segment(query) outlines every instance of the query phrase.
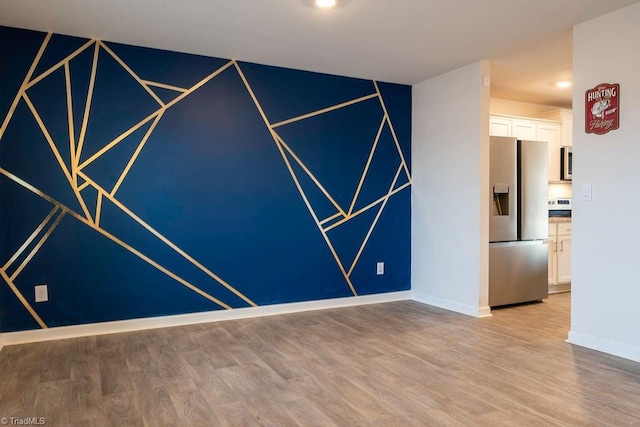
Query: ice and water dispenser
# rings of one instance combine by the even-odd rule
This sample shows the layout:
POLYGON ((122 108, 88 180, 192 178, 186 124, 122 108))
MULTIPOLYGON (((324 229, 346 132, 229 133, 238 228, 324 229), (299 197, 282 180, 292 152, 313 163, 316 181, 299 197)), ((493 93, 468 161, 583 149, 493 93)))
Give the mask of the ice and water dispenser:
POLYGON ((499 184, 497 183, 493 185, 493 216, 509 216, 509 197, 510 199, 509 184, 499 184))

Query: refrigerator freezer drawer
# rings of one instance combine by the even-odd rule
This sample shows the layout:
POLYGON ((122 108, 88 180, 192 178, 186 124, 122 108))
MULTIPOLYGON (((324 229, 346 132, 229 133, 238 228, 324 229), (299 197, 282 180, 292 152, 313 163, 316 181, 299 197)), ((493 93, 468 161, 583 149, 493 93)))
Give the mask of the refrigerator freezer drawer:
POLYGON ((524 242, 491 243, 489 249, 489 305, 492 307, 525 302, 542 300, 548 297, 548 245, 542 241, 528 241, 524 242))

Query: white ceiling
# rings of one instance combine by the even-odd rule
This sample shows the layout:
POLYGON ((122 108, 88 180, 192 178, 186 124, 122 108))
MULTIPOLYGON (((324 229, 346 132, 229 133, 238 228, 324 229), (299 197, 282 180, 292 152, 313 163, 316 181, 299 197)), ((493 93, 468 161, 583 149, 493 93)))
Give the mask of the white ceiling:
POLYGON ((316 10, 305 0, 0 0, 0 25, 40 30, 125 43, 314 71, 400 83, 413 84, 464 65, 483 59, 492 59, 492 96, 551 105, 570 105, 571 90, 559 91, 550 85, 557 78, 571 78, 571 29, 573 25, 640 1, 636 0, 344 0, 341 7, 331 10, 316 10))

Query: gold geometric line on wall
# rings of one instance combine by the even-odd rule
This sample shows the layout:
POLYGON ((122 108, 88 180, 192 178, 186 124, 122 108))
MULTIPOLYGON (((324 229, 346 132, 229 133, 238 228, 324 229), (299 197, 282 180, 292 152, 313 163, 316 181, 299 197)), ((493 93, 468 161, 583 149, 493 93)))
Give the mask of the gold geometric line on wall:
POLYGON ((103 49, 111 56, 139 83, 156 101, 160 106, 165 106, 165 104, 149 87, 129 66, 102 41, 98 40, 98 42, 103 49))
POLYGON ((79 186, 78 187, 78 191, 80 191, 80 192, 90 185, 90 183, 85 181, 84 183, 79 186))
MULTIPOLYGON (((255 94, 249 84, 237 61, 234 60, 233 62, 236 69, 244 83, 245 86, 272 136, 276 145, 279 149, 283 147, 287 150, 309 177, 338 210, 340 214, 344 216, 345 212, 299 158, 295 153, 284 141, 281 137, 274 129, 277 125, 271 125, 255 94)), ((360 102, 365 98, 370 99, 378 95, 372 95, 344 103, 339 106, 330 107, 316 112, 305 115, 304 118, 308 118, 317 115, 360 102)), ((290 123, 293 121, 302 120, 303 116, 286 121, 290 123)), ((285 161, 287 160, 285 152, 280 149, 282 157, 285 161)), ((315 220, 319 224, 318 219, 314 211, 313 215, 315 220)))
POLYGON ((195 84, 182 94, 175 99, 165 105, 165 110, 173 106, 194 92, 234 64, 234 60, 231 60, 195 84))
MULTIPOLYGON (((234 65, 242 80, 259 113, 270 132, 275 144, 279 151, 307 207, 318 227, 321 231, 320 222, 317 216, 301 186, 284 150, 286 150, 291 153, 295 160, 300 165, 322 191, 324 188, 311 173, 295 154, 281 138, 273 128, 267 117, 254 92, 248 82, 238 63, 234 59, 234 65)), ((344 211, 334 202, 332 202, 337 208, 344 216, 344 211)), ((331 200, 333 200, 326 190, 322 192, 331 200)))
POLYGON ((47 326, 29 303, 22 294, 12 281, 4 270, 0 270, 0 275, 4 280, 14 294, 19 300, 25 308, 31 315, 36 321, 42 329, 47 329, 47 326))
POLYGON ((145 84, 149 86, 156 87, 183 93, 188 91, 188 89, 162 83, 153 81, 146 80, 142 80, 145 84))
POLYGON ((341 216, 345 216, 341 213, 339 212, 319 222, 320 225, 323 225, 327 223, 332 221, 341 216))
POLYGON ((403 168, 402 163, 398 168, 388 193, 371 225, 365 238, 348 272, 349 277, 352 273, 367 243, 377 223, 391 196, 389 195, 392 191, 394 187, 403 168))
MULTIPOLYGON (((62 158, 51 138, 26 94, 26 89, 36 84, 61 66, 65 66, 65 73, 70 132, 70 142, 72 163, 70 171, 66 169, 63 161, 60 165, 67 179, 71 178, 71 185, 85 213, 85 218, 37 190, 25 182, 0 168, 0 172, 31 191, 48 200, 63 209, 57 221, 66 213, 70 215, 145 261, 180 283, 226 309, 230 307, 192 285, 104 230, 99 225, 102 200, 106 197, 133 219, 201 270, 206 268, 193 259, 189 259, 187 254, 131 212, 114 197, 116 193, 146 142, 165 111, 185 98, 232 65, 236 68, 272 136, 277 147, 313 219, 326 242, 353 294, 357 296, 356 290, 350 280, 350 276, 389 198, 412 183, 408 168, 378 87, 377 82, 373 82, 376 88, 376 93, 271 125, 237 62, 232 60, 188 89, 140 79, 130 68, 101 41, 90 41, 61 61, 30 82, 29 81, 51 36, 48 34, 16 99, 0 130, 0 139, 22 95, 32 111, 59 163, 62 158), (384 113, 383 120, 348 213, 345 213, 292 150, 272 128, 288 124, 342 108, 371 99, 379 97, 384 113), (127 70, 160 105, 160 109, 104 147, 87 161, 79 164, 89 118, 100 46, 127 70), (390 191, 382 198, 357 212, 352 212, 357 198, 366 175, 385 120, 389 123, 393 137, 409 182, 394 190, 401 168, 396 175, 390 191), (150 120, 154 121, 110 193, 89 179, 84 173, 80 174, 87 181, 78 188, 77 181, 79 170, 98 158, 125 138, 150 120), (382 205, 349 271, 346 271, 327 234, 328 228, 323 230, 323 225, 343 216, 338 226, 380 203, 382 205), (69 61, 95 43, 91 77, 79 140, 74 142, 71 97, 71 86, 69 74, 69 61), (291 155, 340 212, 320 221, 305 194, 284 150, 291 155), (96 205, 96 219, 92 220, 80 191, 90 185, 95 186, 99 193, 96 205), (151 87, 158 87, 182 93, 177 98, 166 104, 159 99, 151 87)), ((257 306, 233 289, 229 285, 228 289, 252 305, 257 306)), ((211 272, 203 270, 222 285, 227 284, 211 272)), ((12 287, 11 279, 7 276, 9 286, 12 287)))
MULTIPOLYGON (((50 196, 18 177, 0 167, 0 173, 28 190, 58 207, 65 213, 76 219, 128 251, 186 287, 227 310, 231 310, 233 308, 198 288, 145 255, 141 252, 130 246, 100 227, 58 202, 50 196)), ((24 299, 3 270, 0 270, 9 285, 19 298, 24 299)), ((37 319, 40 319, 37 315, 25 300, 26 306, 30 313, 37 319)), ((44 329, 46 325, 39 321, 44 329)))
MULTIPOLYGON (((72 153, 72 158, 76 157, 70 171, 66 168, 58 151, 35 108, 27 97, 26 101, 30 107, 67 179, 73 181, 71 185, 87 217, 82 222, 89 224, 104 235, 109 234, 98 226, 101 210, 102 197, 109 194, 83 174, 86 182, 81 186, 77 187, 77 176, 79 172, 79 161, 86 135, 86 130, 89 118, 96 78, 100 45, 119 62, 136 80, 140 81, 132 70, 117 57, 109 48, 98 41, 92 41, 38 77, 36 81, 31 82, 31 87, 61 66, 68 66, 68 61, 76 56, 93 43, 95 43, 90 80, 80 136, 76 148, 72 153), (99 194, 96 208, 96 218, 94 222, 79 192, 79 188, 83 189, 92 184, 99 190, 99 194)), ((121 184, 141 150, 158 120, 167 109, 181 101, 232 65, 232 60, 213 72, 187 90, 178 90, 182 94, 168 104, 162 103, 161 108, 147 118, 147 120, 156 119, 153 126, 147 133, 143 142, 139 145, 120 178, 119 183, 121 184)), ((215 274, 207 269, 167 239, 155 232, 158 237, 184 257, 191 263, 242 299, 250 305, 257 306, 254 302, 239 292, 225 281, 215 274)), ((188 287, 226 309, 231 309, 231 307, 202 291, 140 253, 136 254, 182 284, 188 287)), ((147 121, 143 121, 126 133, 118 142, 144 124, 147 121)), ((71 90, 70 85, 67 85, 68 97, 71 90)), ((37 194, 42 193, 35 188, 31 188, 37 194)), ((22 182, 27 188, 31 187, 26 182, 22 182)), ((51 202, 63 206, 51 198, 51 202)), ((84 162, 81 167, 87 166, 88 162, 84 162)), ((115 204, 119 204, 118 200, 112 199, 115 204)), ((107 150, 103 149, 100 154, 104 154, 107 150)), ((115 237, 111 235, 110 239, 115 241, 115 237)), ((144 224, 145 228, 150 228, 145 222, 144 224)), ((38 64, 35 60, 33 68, 38 64)), ((94 156, 93 161, 100 156, 94 156)), ((112 143, 109 148, 116 145, 112 143)), ((70 209, 63 207, 71 213, 70 209)), ((119 205, 121 209, 125 206, 119 205)), ((23 181, 19 179, 15 182, 23 181)))
POLYGON ((330 240, 324 231, 316 214, 299 182, 297 177, 282 146, 279 142, 274 130, 272 132, 276 145, 279 150, 287 168, 300 194, 312 217, 329 248, 339 268, 354 296, 358 296, 358 295, 337 253, 330 240))
MULTIPOLYGON (((134 248, 124 242, 100 227, 96 226, 79 215, 74 215, 77 219, 115 243, 122 247, 157 269, 181 284, 218 305, 227 310, 231 310, 232 307, 195 286, 181 277, 173 273, 172 272, 134 248)), ((75 213, 71 211, 70 214, 72 215, 75 213)))
POLYGON ((74 125, 73 114, 73 106, 71 88, 70 67, 67 61, 64 66, 66 93, 67 109, 67 115, 69 134, 69 140, 71 164, 71 172, 73 185, 77 187, 77 170, 75 166, 76 162, 75 157, 76 150, 74 125))
POLYGON ((61 169, 87 218, 90 220, 91 216, 84 201, 77 188, 77 186, 65 164, 51 136, 34 106, 31 101, 28 95, 24 92, 23 98, 27 104, 40 128, 61 169))
POLYGON ((123 204, 85 174, 79 171, 79 175, 86 180, 101 193, 103 197, 110 201, 124 213, 176 252, 193 265, 250 305, 256 307, 258 306, 255 303, 232 286, 220 277, 208 269, 203 265, 152 227, 130 210, 123 204))
POLYGON ((389 193, 372 202, 359 210, 354 212, 350 215, 324 228, 324 231, 328 231, 341 225, 358 216, 379 204, 384 202, 387 196, 392 196, 398 193, 402 190, 410 186, 412 183, 408 182, 395 189, 389 193))
POLYGON ((43 41, 40 48, 35 57, 19 90, 18 91, 2 124, 0 127, 0 139, 2 139, 7 126, 13 115, 22 96, 25 92, 27 84, 31 78, 45 50, 48 43, 52 36, 52 33, 48 33, 43 41))
POLYGON ((66 211, 62 210, 53 223, 41 238, 36 245, 30 252, 27 256, 10 277, 10 281, 14 281, 17 277, 23 270, 33 258, 44 244, 49 237, 53 232, 64 216, 66 211))
POLYGON ((278 142, 273 131, 272 125, 270 123, 254 92, 248 82, 245 76, 236 60, 232 60, 233 65, 240 76, 249 94, 257 108, 259 113, 268 129, 272 131, 271 133, 277 146, 278 142))
MULTIPOLYGON (((320 221, 300 184, 285 152, 285 148, 309 176, 314 177, 304 164, 277 133, 274 128, 349 106, 369 99, 378 98, 382 106, 384 114, 379 133, 381 133, 384 123, 388 122, 402 161, 399 170, 405 169, 408 174, 408 169, 398 141, 393 130, 390 118, 376 82, 374 82, 376 89, 376 94, 360 98, 280 122, 271 125, 255 94, 238 63, 234 60, 234 65, 237 70, 267 127, 271 132, 273 139, 302 198, 318 228, 326 242, 353 294, 357 297, 357 293, 350 279, 351 274, 386 204, 391 196, 410 185, 410 181, 396 190, 393 190, 400 172, 396 173, 396 176, 388 193, 377 201, 354 213, 345 215, 344 211, 340 208, 338 213, 320 221), (383 203, 371 227, 349 272, 346 271, 326 232, 346 222, 380 203, 383 203), (340 216, 346 217, 326 229, 322 226, 340 216)), ((371 154, 363 175, 366 175, 371 158, 371 154)), ((317 186, 322 187, 318 181, 314 180, 317 186)), ((354 197, 357 198, 360 187, 354 197)), ((380 139, 378 135, 374 144, 380 139)), ((324 194, 329 197, 328 191, 324 194)), ((375 152, 375 146, 371 152, 375 152)), ((362 178, 359 187, 364 179, 362 178)))
POLYGON ((163 114, 168 109, 180 102, 193 93, 205 84, 233 65, 233 61, 230 61, 207 76, 170 102, 165 104, 157 110, 142 120, 107 144, 96 153, 79 165, 79 170, 83 169, 102 155, 114 147, 128 136, 148 122, 156 118, 159 114, 163 114))
POLYGON ((319 115, 337 110, 351 105, 369 100, 375 98, 379 96, 378 94, 372 94, 352 100, 336 105, 312 112, 296 117, 279 122, 272 125, 269 127, 272 129, 299 121, 314 117, 319 115))
POLYGON ((388 122, 398 153, 399 154, 406 174, 409 182, 412 182, 411 174, 410 173, 403 153, 397 137, 392 123, 386 107, 386 105, 379 89, 377 82, 373 81, 374 85, 380 101, 383 110, 388 122))
MULTIPOLYGON (((343 224, 381 203, 383 208, 379 211, 380 215, 390 197, 411 184, 411 179, 405 159, 380 91, 377 82, 373 81, 376 90, 376 94, 360 98, 286 120, 270 125, 268 120, 257 99, 236 62, 236 67, 241 74, 244 82, 262 115, 266 124, 272 131, 276 143, 283 146, 329 199, 333 204, 333 199, 295 153, 285 142, 280 135, 275 132, 274 128, 313 117, 377 97, 380 102, 384 115, 366 165, 349 210, 345 215, 344 210, 338 207, 340 212, 322 221, 317 221, 318 225, 341 269, 342 264, 334 250, 326 232, 343 224), (378 142, 385 123, 388 123, 398 152, 401 160, 401 170, 404 169, 409 182, 393 191, 398 176, 393 180, 392 187, 386 195, 354 213, 353 209, 367 173, 378 142), (341 215, 345 217, 341 220, 336 222, 325 228, 321 226, 332 221, 341 215)), ((366 238, 357 257, 356 262, 365 246, 371 233, 369 233, 366 238)), ((355 262, 345 276, 348 278, 355 267, 355 262)), ((375 220, 370 232, 372 232, 379 214, 375 220)), ((313 215, 316 221, 317 219, 314 211, 313 215)))
MULTIPOLYGON (((332 216, 319 222, 320 226, 330 222, 341 215, 343 219, 321 229, 326 232, 343 224, 348 221, 365 212, 376 205, 385 201, 385 199, 389 194, 386 195, 355 212, 352 211, 355 205, 358 196, 369 169, 372 158, 375 151, 385 123, 391 125, 389 116, 385 114, 383 117, 366 164, 358 186, 353 197, 349 212, 345 213, 343 209, 337 204, 328 192, 315 177, 306 166, 298 157, 295 153, 285 142, 279 134, 274 129, 272 132, 275 137, 279 141, 324 194, 339 211, 338 214, 332 216)), ((406 168, 406 164, 401 156, 403 168, 406 168)), ((345 103, 349 105, 340 104, 344 106, 352 105, 352 103, 345 103)), ((327 112, 325 108, 320 114, 327 112)), ((398 190, 391 193, 396 194, 398 190)), ((403 185, 402 189, 407 187, 403 185)), ((330 111, 336 110, 331 108, 330 111)))
POLYGON ((26 240, 10 258, 1 268, 1 269, 6 271, 16 259, 20 258, 19 257, 40 233, 45 227, 53 217, 56 212, 59 208, 55 205, 54 207, 38 226, 26 240))
POLYGON ((111 196, 115 196, 116 193, 123 182, 140 153, 145 145, 148 139, 158 123, 161 119, 163 115, 166 110, 162 110, 156 117, 154 121, 149 128, 133 154, 127 164, 117 181, 110 193, 111 196))
POLYGON ((65 209, 70 212, 74 212, 68 208, 37 188, 27 182, 21 178, 13 174, 0 166, 0 174, 3 175, 16 183, 21 186, 35 194, 44 199, 53 205, 59 207, 57 208, 65 209))
POLYGON ((96 42, 94 48, 91 72, 88 90, 80 134, 77 144, 77 149, 75 157, 75 166, 76 174, 79 169, 78 165, 81 155, 86 134, 94 89, 97 69, 100 45, 96 42))
POLYGON ((234 60, 233 63, 257 109, 262 117, 265 124, 270 131, 275 144, 278 149, 293 180, 318 229, 322 235, 330 250, 350 289, 354 296, 358 295, 329 238, 323 230, 318 218, 301 186, 285 152, 283 146, 280 142, 277 134, 270 124, 268 119, 253 90, 249 84, 237 61, 234 60))
POLYGON ((29 81, 25 89, 29 89, 30 88, 54 72, 65 64, 67 64, 73 59, 91 46, 96 40, 89 40, 83 45, 51 67, 32 80, 29 81))
POLYGON ((308 176, 316 185, 320 191, 324 194, 331 203, 339 212, 343 216, 347 215, 344 210, 335 200, 329 193, 325 188, 307 167, 299 158, 295 153, 274 129, 273 135, 277 138, 279 142, 293 158, 304 171, 308 176))
POLYGON ((58 150, 57 147, 35 107, 30 99, 30 98, 26 92, 23 96, 23 98, 40 128, 40 129, 57 161, 60 168, 69 182, 71 182, 71 174, 58 150))
POLYGON ((147 123, 152 120, 156 119, 160 114, 164 112, 164 108, 154 112, 120 135, 115 139, 104 146, 102 148, 87 159, 78 165, 78 170, 82 170, 99 158, 104 154, 128 137, 147 123))
POLYGON ((98 190, 97 197, 95 218, 94 224, 95 223, 96 228, 100 226, 101 212, 102 205, 103 193, 99 191, 98 190))
POLYGON ((267 117, 254 92, 248 82, 238 63, 234 60, 234 65, 244 83, 247 90, 262 118, 265 124, 270 131, 275 144, 279 151, 300 194, 312 217, 329 248, 353 295, 356 296, 358 295, 339 258, 329 238, 323 230, 318 218, 301 186, 285 152, 283 146, 278 140, 278 136, 271 126, 267 117))
POLYGON ((380 125, 372 147, 366 164, 360 180, 348 211, 348 215, 351 215, 364 182, 366 177, 372 160, 375 152, 377 148, 380 137, 386 121, 386 117, 384 115, 380 125))

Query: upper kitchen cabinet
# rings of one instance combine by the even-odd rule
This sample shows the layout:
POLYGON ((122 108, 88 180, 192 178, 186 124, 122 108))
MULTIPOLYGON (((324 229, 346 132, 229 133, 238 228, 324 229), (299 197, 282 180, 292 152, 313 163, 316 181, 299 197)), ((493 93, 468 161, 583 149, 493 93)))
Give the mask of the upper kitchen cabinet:
POLYGON ((548 151, 549 155, 548 160, 548 171, 549 181, 560 181, 560 157, 561 135, 561 126, 556 123, 539 123, 536 127, 536 139, 542 141, 548 141, 548 151))
POLYGON ((490 118, 490 135, 495 136, 510 137, 512 134, 512 120, 504 118, 492 116, 490 118))
POLYGON ((527 120, 512 120, 512 136, 517 138, 520 140, 538 140, 536 131, 537 125, 535 122, 527 120))
POLYGON ((559 122, 548 120, 539 120, 510 116, 494 115, 490 115, 490 136, 504 136, 515 137, 522 140, 529 140, 546 141, 548 144, 548 181, 560 181, 560 148, 562 144, 562 127, 559 122))
POLYGON ((562 134, 561 139, 561 146, 572 146, 573 118, 572 110, 566 109, 559 109, 546 112, 539 114, 540 118, 552 120, 557 121, 561 123, 562 134))

